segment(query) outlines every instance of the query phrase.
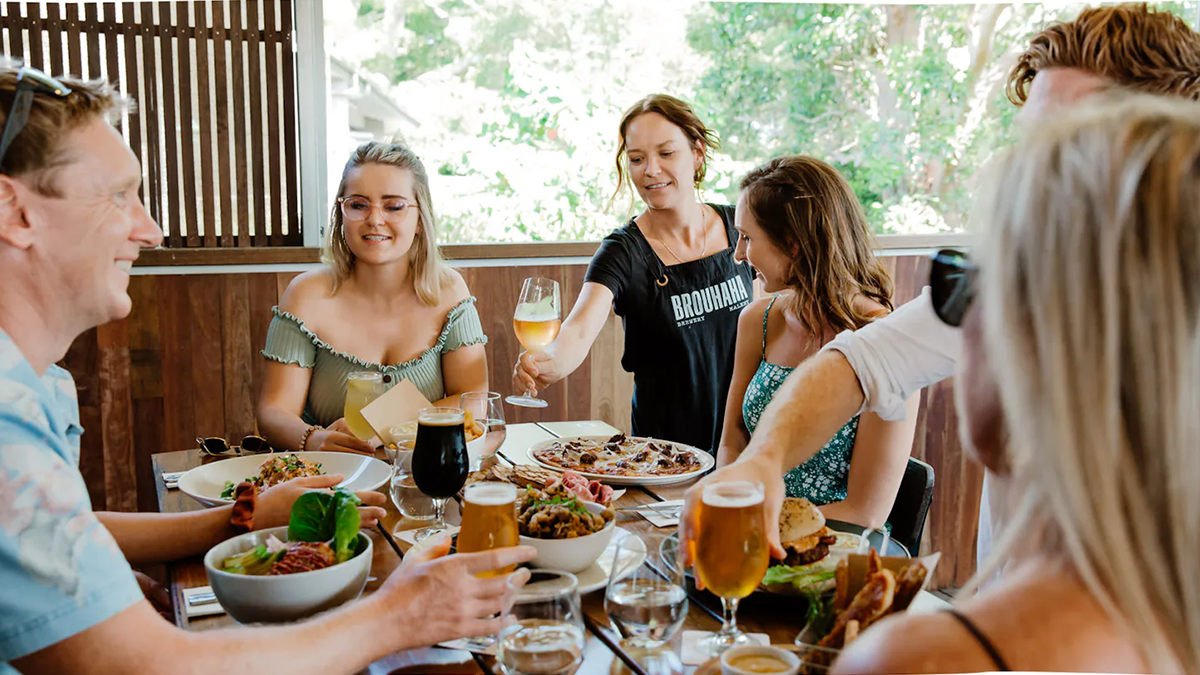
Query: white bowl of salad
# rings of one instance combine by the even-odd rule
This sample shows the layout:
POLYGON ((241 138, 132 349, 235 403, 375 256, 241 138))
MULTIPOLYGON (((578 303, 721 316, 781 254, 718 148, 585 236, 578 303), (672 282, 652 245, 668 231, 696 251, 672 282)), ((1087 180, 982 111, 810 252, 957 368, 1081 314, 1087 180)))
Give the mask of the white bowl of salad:
POLYGON ((279 623, 296 621, 339 606, 359 597, 367 582, 373 556, 372 540, 359 530, 358 498, 344 489, 333 493, 310 491, 295 502, 290 525, 252 532, 232 538, 210 549, 203 559, 212 590, 229 616, 241 623, 279 623))

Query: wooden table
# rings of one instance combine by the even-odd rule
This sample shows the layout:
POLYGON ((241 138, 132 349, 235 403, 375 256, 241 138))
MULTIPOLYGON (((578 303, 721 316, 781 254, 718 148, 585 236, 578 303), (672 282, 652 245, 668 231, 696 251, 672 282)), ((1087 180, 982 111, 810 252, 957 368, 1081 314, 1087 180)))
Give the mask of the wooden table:
MULTIPOLYGON (((650 675, 639 662, 653 661, 653 657, 638 656, 627 649, 605 615, 603 591, 596 591, 582 596, 582 606, 588 633, 580 674, 623 673, 650 675)), ((366 672, 371 675, 409 672, 500 673, 493 657, 434 647, 396 654, 372 664, 366 672)), ((747 632, 768 634, 772 643, 791 643, 803 620, 797 614, 793 599, 758 594, 742 600, 738 615, 739 625, 747 632)), ((386 518, 369 533, 375 545, 370 581, 364 593, 373 593, 399 562, 408 545, 390 534, 394 531, 418 527, 423 524, 404 519, 388 499, 386 518)), ((182 590, 208 584, 200 557, 171 564, 168 570, 177 623, 188 630, 206 630, 235 624, 227 615, 188 620, 183 609, 182 590)), ((152 457, 160 508, 165 513, 205 508, 177 490, 167 491, 160 475, 165 471, 178 471, 202 464, 197 450, 156 454, 152 457)), ((668 647, 678 654, 684 630, 716 631, 721 626, 720 600, 689 585, 689 609, 683 628, 668 647)), ((508 463, 523 463, 529 460, 525 451, 530 439, 549 438, 565 428, 556 425, 510 424, 509 439, 500 449, 497 460, 508 463)), ((651 488, 629 487, 616 506, 623 507, 680 499, 690 484, 651 488)), ((619 511, 617 525, 653 542, 672 533, 675 528, 657 528, 637 514, 619 511)))

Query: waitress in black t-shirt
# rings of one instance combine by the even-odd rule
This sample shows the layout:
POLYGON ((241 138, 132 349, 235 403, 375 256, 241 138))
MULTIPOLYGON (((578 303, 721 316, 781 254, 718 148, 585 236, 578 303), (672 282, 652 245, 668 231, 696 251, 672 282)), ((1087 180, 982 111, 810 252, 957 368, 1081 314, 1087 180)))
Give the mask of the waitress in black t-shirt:
POLYGON ((734 261, 733 207, 700 203, 696 194, 705 174, 709 151, 719 146, 714 134, 699 120, 689 104, 666 95, 651 95, 632 106, 623 116, 619 129, 617 196, 631 183, 647 209, 605 238, 589 266, 582 291, 556 340, 541 354, 521 353, 513 374, 517 390, 541 389, 567 376, 580 365, 606 321, 610 305, 625 322, 624 370, 634 373, 635 385, 632 406, 632 434, 686 443, 711 452, 719 445, 725 401, 731 379, 739 313, 752 297, 752 272, 734 261))

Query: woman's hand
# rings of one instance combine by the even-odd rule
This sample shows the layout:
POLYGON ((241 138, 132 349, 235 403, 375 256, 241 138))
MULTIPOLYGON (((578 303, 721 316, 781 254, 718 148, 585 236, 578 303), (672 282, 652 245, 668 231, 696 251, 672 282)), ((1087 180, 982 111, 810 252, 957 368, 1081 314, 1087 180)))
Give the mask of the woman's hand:
POLYGON ((318 429, 311 434, 305 446, 306 450, 315 450, 331 452, 347 452, 361 454, 374 455, 374 447, 365 441, 358 439, 349 429, 343 417, 339 419, 324 429, 318 429))
MULTIPOLYGON (((292 506, 296 499, 308 491, 333 488, 344 479, 342 475, 333 474, 318 476, 295 478, 267 489, 258 497, 254 511, 254 528, 258 530, 285 525, 289 523, 292 506)), ((363 491, 355 493, 364 503, 358 508, 362 521, 361 527, 371 527, 387 514, 381 506, 386 503, 386 496, 377 492, 363 491)))
POLYGON ((545 352, 532 353, 522 350, 514 367, 513 382, 515 389, 520 392, 528 392, 535 397, 538 391, 562 379, 565 375, 552 355, 545 352))

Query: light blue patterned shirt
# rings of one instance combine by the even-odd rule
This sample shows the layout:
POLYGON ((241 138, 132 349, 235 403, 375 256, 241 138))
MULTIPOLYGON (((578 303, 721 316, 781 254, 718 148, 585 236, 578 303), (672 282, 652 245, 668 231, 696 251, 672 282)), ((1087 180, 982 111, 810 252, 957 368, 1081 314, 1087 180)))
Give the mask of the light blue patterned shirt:
POLYGON ((0 329, 0 675, 17 672, 7 663, 93 627, 143 599, 131 569, 111 535, 92 512, 86 486, 78 470, 81 429, 74 380, 64 369, 52 365, 40 378, 6 333, 0 329))

